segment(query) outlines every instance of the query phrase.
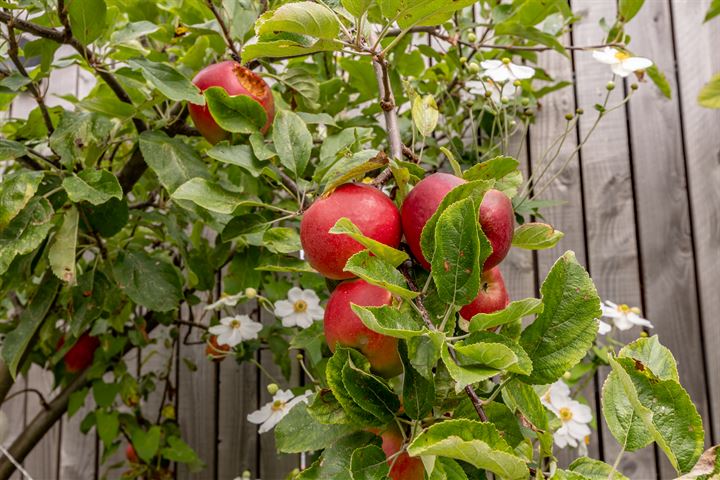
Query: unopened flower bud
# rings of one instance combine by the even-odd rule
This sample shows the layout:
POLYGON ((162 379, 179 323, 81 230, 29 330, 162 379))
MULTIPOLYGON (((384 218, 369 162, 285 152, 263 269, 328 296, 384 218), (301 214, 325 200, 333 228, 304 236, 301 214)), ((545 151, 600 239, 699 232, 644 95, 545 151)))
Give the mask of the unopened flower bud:
POLYGON ((250 471, 249 470, 245 470, 244 472, 243 470, 242 477, 244 479, 248 479, 252 478, 252 475, 250 471))
POLYGON ((581 108, 577 108, 576 110, 576 114, 578 115, 582 115, 584 114, 584 110, 581 108))
POLYGON ((256 297, 257 295, 257 290, 249 287, 250 288, 246 288, 244 293, 245 295, 248 299, 252 299, 256 297))
POLYGON ((296 358, 298 361, 302 361, 304 358, 304 357, 302 353, 298 353, 296 356, 296 358))
POLYGON ((606 84, 606 88, 608 91, 612 91, 615 87, 615 83, 612 81, 611 81, 606 84))
POLYGON ((506 65, 510 64, 510 59, 506 57, 502 59, 502 62, 506 65))
POLYGON ((640 86, 636 83, 632 83, 630 86, 632 90, 637 90, 639 87, 640 86))
POLYGON ((472 73, 479 73, 480 69, 480 66, 475 62, 470 62, 468 65, 468 70, 472 73))
POLYGON ((508 104, 509 102, 509 98, 505 96, 502 96, 500 101, 501 101, 502 104, 508 104))
POLYGON ((476 42, 477 40, 477 35, 473 32, 472 32, 468 34, 468 41, 471 42, 476 42))
POLYGON ((522 86, 521 85, 521 84, 520 80, 516 80, 513 82, 513 86, 518 87, 522 86))
POLYGON ((274 395, 278 392, 279 388, 277 384, 273 383, 267 385, 267 390, 270 395, 274 395))
POLYGON ((517 122, 514 120, 512 120, 509 124, 510 128, 513 128, 517 126, 517 122))
POLYGON ((528 106, 530 102, 529 98, 525 97, 522 97, 520 101, 521 105, 524 106, 528 106))
POLYGON ((572 376, 570 372, 568 371, 566 371, 563 375, 563 377, 564 379, 569 380, 571 377, 572 376))
POLYGON ((565 114, 564 118, 568 121, 572 120, 574 116, 572 115, 574 114, 568 113, 566 114, 565 114))
POLYGON ((461 57, 460 56, 459 62, 460 60, 460 63, 464 65, 465 64, 466 64, 468 60, 467 57, 463 57, 465 56, 461 57))
POLYGON ((487 89, 484 93, 484 95, 486 98, 490 98, 492 96, 492 92, 488 90, 487 89))

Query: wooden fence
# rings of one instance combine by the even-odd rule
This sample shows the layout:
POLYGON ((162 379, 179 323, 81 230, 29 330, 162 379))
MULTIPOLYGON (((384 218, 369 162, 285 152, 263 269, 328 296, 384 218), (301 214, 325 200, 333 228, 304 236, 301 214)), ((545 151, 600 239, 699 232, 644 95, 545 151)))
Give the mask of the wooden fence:
MULTIPOLYGON (((662 340, 677 356, 681 379, 703 417, 708 445, 720 442, 720 206, 720 111, 703 110, 695 103, 700 86, 720 69, 720 18, 702 25, 710 0, 650 0, 628 28, 634 53, 652 58, 666 75, 673 91, 672 100, 664 99, 650 83, 643 85, 626 106, 610 113, 545 196, 567 202, 547 211, 546 218, 567 235, 556 249, 535 253, 514 251, 502 267, 513 299, 537 295, 538 287, 553 262, 565 250, 575 250, 578 260, 589 268, 603 299, 640 306, 662 340)), ((253 365, 239 366, 228 360, 218 365, 205 360, 203 345, 180 345, 174 356, 163 347, 162 336, 167 332, 158 332, 158 354, 145 359, 134 356, 139 372, 173 362, 177 388, 176 409, 183 434, 208 465, 202 473, 193 475, 181 468, 178 479, 231 479, 248 469, 264 480, 279 480, 300 463, 297 456, 275 456, 272 434, 257 435, 256 428, 245 421, 246 414, 269 400, 264 379, 253 365), (192 374, 179 358, 191 358, 199 369, 192 374)), ((564 115, 581 106, 586 112, 560 154, 565 158, 587 134, 594 119, 593 105, 601 102, 610 76, 607 67, 594 61, 589 52, 574 52, 571 61, 555 53, 541 54, 542 67, 561 80, 574 77, 575 85, 547 96, 520 156, 526 173, 532 172, 546 148, 565 129, 564 115)), ((63 418, 37 446, 23 463, 34 479, 97 479, 106 473, 108 465, 123 459, 122 451, 101 464, 102 451, 95 432, 82 436, 78 427, 89 405, 71 418, 63 418)), ((584 16, 564 41, 577 45, 595 44, 603 39, 596 22, 615 15, 615 0, 572 0, 572 7, 584 16)), ((619 469, 632 479, 674 478, 673 468, 656 449, 652 447, 624 456, 619 469)), ((75 68, 55 72, 49 85, 49 103, 64 103, 54 95, 73 94, 80 97, 92 87, 93 78, 75 68)), ((2 407, 12 423, 7 446, 41 408, 37 398, 30 393, 14 397, 2 407)), ((619 449, 604 423, 599 422, 588 447, 591 456, 613 462, 619 449)), ((14 389, 35 388, 51 396, 51 375, 35 368, 14 389)), ((21 97, 12 105, 11 116, 22 117, 34 107, 30 97, 21 97)), ((597 412, 602 374, 584 392, 597 412)), ((610 104, 621 100, 630 86, 619 81, 610 104)), ((161 399, 153 399, 144 407, 155 412, 161 399)), ((623 335, 623 340, 633 340, 637 330, 623 335)), ((257 359, 271 369, 264 353, 257 359)), ((109 478, 119 477, 118 469, 109 478)))

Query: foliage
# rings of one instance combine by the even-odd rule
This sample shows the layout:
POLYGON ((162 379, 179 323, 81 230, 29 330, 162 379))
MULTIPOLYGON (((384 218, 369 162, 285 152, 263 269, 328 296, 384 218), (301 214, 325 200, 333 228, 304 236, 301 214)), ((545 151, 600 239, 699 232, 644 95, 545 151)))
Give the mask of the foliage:
MULTIPOLYGON (((0 275, 3 378, 11 383, 35 364, 53 372, 56 385, 69 397, 70 415, 94 398, 82 421, 83 432, 96 427, 106 459, 123 444, 131 443, 138 458, 123 466, 125 478, 167 478, 179 463, 199 471, 204 465, 181 433, 172 404, 174 354, 183 329, 199 329, 213 357, 252 362, 259 348, 269 348, 287 380, 291 371, 288 350, 300 351, 312 394, 306 398, 285 390, 268 408, 276 424, 276 444, 280 452, 316 451, 315 461, 298 478, 385 478, 401 455, 422 459, 429 478, 485 478, 486 471, 503 478, 624 478, 609 465, 582 456, 566 470, 558 469, 552 438, 562 419, 543 399, 559 378, 579 386, 603 364, 613 369, 603 388, 603 412, 612 434, 628 452, 656 442, 680 474, 691 470, 702 453, 704 433, 700 417, 680 382, 673 356, 654 338, 642 338, 615 353, 616 341, 597 339, 600 300, 590 277, 571 251, 560 257, 542 283, 541 298, 519 299, 496 311, 462 319, 457 312, 483 289, 483 264, 494 248, 477 219, 484 194, 493 187, 511 197, 518 224, 512 246, 535 251, 557 246, 564 234, 534 219, 553 202, 540 197, 560 172, 547 173, 582 111, 567 114, 567 131, 546 154, 546 168, 523 180, 512 139, 521 145, 544 96, 568 85, 537 66, 538 52, 569 56, 562 39, 578 18, 564 0, 462 1, 343 0, 339 1, 172 0, 151 3, 138 0, 2 1, 3 40, 0 53, 11 61, 0 70, 0 106, 5 110, 19 94, 30 94, 38 105, 24 118, 8 117, 1 126, 0 275), (365 248, 348 259, 344 270, 393 293, 391 305, 351 308, 368 330, 397 340, 403 374, 389 379, 378 374, 360 350, 339 346, 331 353, 318 322, 307 327, 280 317, 280 305, 296 285, 328 298, 328 285, 303 257, 298 224, 310 204, 346 182, 366 182, 383 189, 399 208, 412 186, 436 170, 449 170, 468 182, 448 193, 422 232, 421 246, 432 267, 430 274, 406 253, 365 236, 348 218, 340 218, 329 233, 352 239, 365 248), (252 96, 231 94, 218 85, 201 92, 190 80, 199 69, 228 56, 259 72, 272 86, 275 110, 270 132, 261 131, 272 113, 252 96), (43 89, 54 71, 73 64, 94 75, 96 83, 82 98, 64 94, 65 107, 48 107, 43 89), (187 120, 189 105, 204 106, 228 137, 213 146, 187 120), (168 364, 135 376, 124 354, 133 349, 165 351, 168 364), (69 352, 86 335, 100 340, 91 362, 77 372, 68 362, 69 352), (240 326, 256 329, 234 344, 217 345, 207 329, 240 326), (401 450, 388 458, 377 434, 400 428, 401 450), (276 318, 257 326, 237 308, 263 308, 276 318), (415 40, 428 33, 439 46, 433 49, 415 40), (533 72, 494 82, 493 75, 528 71, 533 72), (55 55, 60 44, 70 46, 76 53, 55 55), (226 296, 214 299, 220 275, 226 296), (159 412, 145 407, 160 397, 159 412), (198 316, 198 305, 216 302, 198 316), (166 329, 166 341, 154 333, 166 329)), ((606 28, 608 44, 627 46, 624 28, 644 4, 642 0, 620 0, 617 17, 606 28)), ((617 105, 596 104, 596 122, 628 100, 635 88, 617 105)), ((660 71, 647 72, 667 96, 669 88, 660 71)))

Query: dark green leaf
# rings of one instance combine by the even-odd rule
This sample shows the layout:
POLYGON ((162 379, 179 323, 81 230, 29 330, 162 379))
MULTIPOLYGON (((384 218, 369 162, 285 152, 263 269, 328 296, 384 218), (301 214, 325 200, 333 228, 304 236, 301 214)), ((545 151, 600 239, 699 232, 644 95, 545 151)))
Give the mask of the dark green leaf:
POLYGON ((0 274, 5 273, 16 256, 29 253, 36 249, 43 242, 52 226, 53 209, 49 201, 41 197, 34 197, 5 228, 0 231, 0 274))
POLYGON ((84 170, 76 175, 68 176, 63 180, 62 185, 66 191, 70 200, 77 203, 85 201, 97 206, 109 201, 114 198, 120 201, 123 197, 122 189, 116 177, 110 172, 106 170, 84 170))
POLYGON ((204 94, 207 106, 213 118, 220 127, 227 131, 248 134, 256 132, 263 128, 267 121, 267 114, 260 103, 247 95, 241 95, 231 96, 221 87, 210 87, 204 91, 204 94))
POLYGON ((76 284, 76 265, 75 261, 79 216, 77 207, 73 206, 64 212, 62 223, 54 237, 48 253, 48 261, 54 274, 62 280, 72 285, 76 284))
POLYGON ((141 58, 136 58, 128 61, 128 65, 134 69, 140 70, 145 79, 169 99, 176 101, 186 101, 194 104, 201 105, 205 105, 205 99, 199 89, 186 77, 168 64, 156 62, 141 58))
POLYGON ((141 134, 139 144, 145 161, 148 165, 157 175, 162 185, 171 193, 182 184, 196 177, 208 177, 207 168, 194 150, 177 138, 170 138, 162 131, 146 131, 141 134))
POLYGON ((273 131, 272 135, 277 153, 283 166, 293 172, 298 176, 302 175, 310 158, 313 142, 312 137, 303 120, 296 114, 287 110, 280 110, 276 115, 273 126, 273 131))
POLYGON ((541 313, 544 307, 541 300, 532 298, 525 299, 511 302, 505 309, 488 314, 480 313, 472 317, 469 327, 470 332, 485 330, 511 323, 529 315, 541 313))
POLYGON ((639 12, 643 5, 645 0, 619 0, 618 7, 618 15, 623 22, 626 23, 630 21, 639 12))
POLYGON ((91 43, 99 37, 105 31, 106 25, 106 18, 107 8, 104 0, 68 0, 66 4, 69 20, 73 36, 79 40, 82 44, 87 45, 91 43))
POLYGON ((134 302, 151 310, 161 312, 175 309, 183 297, 181 276, 174 265, 159 257, 154 257, 142 250, 131 250, 129 251, 121 251, 113 267, 113 272, 120 287, 134 302))
POLYGON ((404 374, 403 381, 403 404, 405 412, 410 418, 417 420, 421 420, 431 412, 435 401, 434 379, 427 379, 418 373, 410 361, 408 354, 408 348, 405 342, 402 341, 398 343, 398 348, 403 365, 404 374))
POLYGON ((320 423, 308 413, 308 408, 306 404, 301 402, 293 407, 290 411, 278 424, 275 429, 275 444, 278 451, 284 453, 297 453, 324 449, 332 445, 339 439, 355 431, 356 427, 349 425, 326 424, 320 423))
POLYGON ((119 420, 119 415, 117 411, 107 412, 103 410, 96 410, 96 423, 98 435, 106 447, 110 446, 116 438, 119 432, 120 423, 119 420))
MULTIPOLYGON (((43 172, 33 172, 22 170, 3 177, 0 183, 0 230, 6 227, 13 218, 25 207, 35 194, 43 178, 43 172)), ((0 143, 0 148, 2 148, 2 143, 0 143)))
POLYGON ((406 252, 395 249, 362 234, 361 230, 356 226, 347 218, 344 217, 339 219, 329 231, 329 233, 346 235, 359 243, 368 249, 373 254, 392 266, 396 267, 409 258, 406 252))
POLYGON ((147 431, 140 428, 134 430, 131 436, 132 445, 139 458, 149 464, 158 451, 162 434, 162 430, 160 426, 154 425, 147 431))
POLYGON ((351 272, 369 283, 379 286, 403 298, 410 299, 417 297, 420 293, 411 291, 407 288, 405 279, 401 273, 380 258, 372 255, 368 250, 362 250, 349 258, 345 266, 344 271, 351 272))

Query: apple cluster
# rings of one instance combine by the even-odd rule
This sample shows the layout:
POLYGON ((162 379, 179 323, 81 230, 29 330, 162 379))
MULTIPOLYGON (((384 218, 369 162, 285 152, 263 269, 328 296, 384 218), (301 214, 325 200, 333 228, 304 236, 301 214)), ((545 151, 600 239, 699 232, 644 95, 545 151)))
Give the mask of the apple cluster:
MULTIPOLYGON (((397 339, 369 330, 352 310, 351 304, 367 307, 389 305, 394 301, 390 291, 360 279, 353 279, 353 274, 344 270, 347 259, 365 248, 349 236, 332 234, 328 232, 340 218, 348 218, 365 236, 394 248, 399 248, 403 236, 410 251, 419 265, 428 270, 432 267, 422 252, 420 241, 423 228, 438 208, 446 194, 466 180, 446 173, 435 173, 420 181, 407 196, 400 211, 387 195, 372 186, 363 184, 344 184, 328 196, 315 201, 305 213, 301 222, 300 236, 306 259, 315 270, 331 280, 344 280, 335 287, 325 309, 324 330, 327 343, 333 352, 338 345, 358 349, 366 356, 374 371, 386 377, 392 377, 402 372, 402 365, 398 350, 397 339)), ((498 265, 505 258, 511 245, 514 225, 514 216, 511 201, 505 194, 497 190, 488 190, 479 207, 479 223, 492 248, 492 254, 485 260, 480 289, 475 299, 460 309, 460 315, 467 320, 479 313, 490 313, 505 308, 510 301, 498 265)), ((420 461, 403 453, 396 460, 390 474, 391 478, 423 478, 423 467, 420 461)), ((398 451, 402 442, 400 434, 391 430, 382 431, 383 449, 389 457, 398 451)))

